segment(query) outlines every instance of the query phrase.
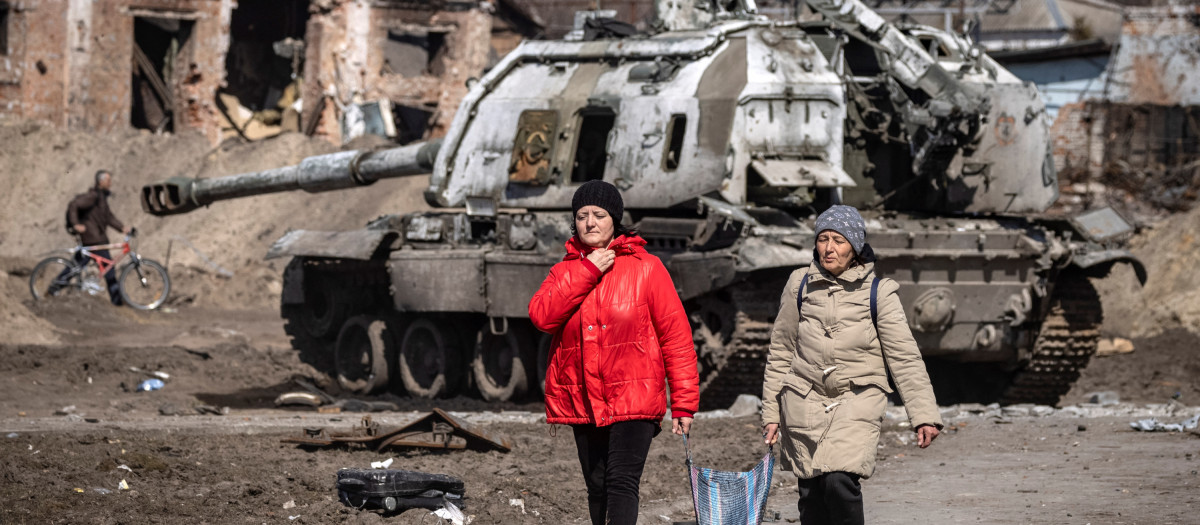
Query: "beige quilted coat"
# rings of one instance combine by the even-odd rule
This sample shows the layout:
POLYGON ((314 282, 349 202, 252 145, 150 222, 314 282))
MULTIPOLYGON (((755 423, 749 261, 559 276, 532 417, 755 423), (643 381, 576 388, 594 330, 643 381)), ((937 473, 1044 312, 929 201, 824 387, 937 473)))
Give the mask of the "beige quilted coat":
POLYGON ((827 472, 842 471, 868 478, 874 471, 876 450, 889 387, 886 370, 892 374, 914 429, 923 424, 943 425, 923 361, 909 327, 893 279, 881 279, 878 291, 878 334, 870 316, 870 288, 874 276, 872 263, 851 267, 835 278, 814 261, 809 267, 794 271, 783 291, 780 310, 774 324, 763 390, 763 424, 779 423, 782 465, 804 480, 827 472), (808 275, 801 320, 796 300, 802 278, 808 275))

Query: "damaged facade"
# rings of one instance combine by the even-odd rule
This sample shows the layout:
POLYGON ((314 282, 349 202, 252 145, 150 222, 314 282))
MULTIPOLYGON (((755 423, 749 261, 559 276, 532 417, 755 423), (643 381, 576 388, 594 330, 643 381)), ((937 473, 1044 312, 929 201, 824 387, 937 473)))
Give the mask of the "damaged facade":
POLYGON ((48 122, 64 127, 102 132, 136 126, 158 129, 198 129, 215 142, 217 113, 212 98, 224 79, 224 56, 229 44, 229 19, 234 0, 22 0, 0 2, 4 54, 0 71, 0 118, 21 118, 48 122))
POLYGON ((442 134, 466 90, 466 81, 476 78, 523 39, 540 36, 542 26, 519 7, 505 1, 223 0, 0 0, 0 119, 30 119, 73 129, 103 132, 133 127, 157 132, 193 130, 215 143, 232 136, 259 138, 289 130, 304 131, 340 143, 361 132, 376 132, 401 142, 442 134), (377 121, 348 130, 343 117, 366 106, 377 121))
POLYGON ((1103 181, 1106 185, 1127 191, 1160 208, 1176 211, 1189 208, 1200 196, 1200 21, 1200 5, 1150 8, 1131 8, 1126 11, 1121 39, 1105 73, 1099 81, 1103 87, 1101 96, 1063 106, 1053 127, 1055 161, 1064 182, 1103 181))

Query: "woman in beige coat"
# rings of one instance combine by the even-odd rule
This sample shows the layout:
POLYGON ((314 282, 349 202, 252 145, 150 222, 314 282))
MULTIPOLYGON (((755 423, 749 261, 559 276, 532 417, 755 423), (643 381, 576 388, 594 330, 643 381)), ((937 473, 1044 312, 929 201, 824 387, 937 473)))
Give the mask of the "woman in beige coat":
POLYGON ((763 388, 763 420, 766 443, 770 444, 782 437, 781 462, 800 478, 798 506, 802 524, 862 524, 864 520, 860 482, 874 472, 876 450, 889 387, 887 372, 891 372, 922 449, 930 445, 943 426, 922 358, 907 323, 894 280, 874 276, 874 254, 865 241, 865 223, 855 208, 837 205, 822 213, 816 221, 817 238, 813 264, 793 272, 783 291, 780 310, 774 324, 763 388), (871 310, 873 283, 876 287, 876 317, 871 310))

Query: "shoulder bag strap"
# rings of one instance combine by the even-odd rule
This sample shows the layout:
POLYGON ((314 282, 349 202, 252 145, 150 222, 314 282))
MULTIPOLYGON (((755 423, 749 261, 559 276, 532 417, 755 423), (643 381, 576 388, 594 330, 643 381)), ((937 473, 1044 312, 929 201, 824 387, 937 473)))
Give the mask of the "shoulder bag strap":
POLYGON ((800 286, 798 290, 797 297, 797 306, 798 320, 802 304, 803 297, 806 290, 806 286, 808 279, 809 275, 806 273, 800 282, 800 286))

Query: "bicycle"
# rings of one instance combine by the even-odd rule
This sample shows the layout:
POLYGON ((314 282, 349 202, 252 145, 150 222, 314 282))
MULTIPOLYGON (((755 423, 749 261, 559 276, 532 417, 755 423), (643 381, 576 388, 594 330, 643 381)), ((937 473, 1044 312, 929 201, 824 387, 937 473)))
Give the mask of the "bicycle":
POLYGON ((119 293, 125 304, 140 310, 151 310, 162 306, 167 300, 170 290, 170 280, 166 269, 156 261, 142 257, 135 251, 132 242, 136 237, 136 229, 132 229, 120 243, 88 246, 77 246, 71 250, 72 258, 53 256, 40 261, 33 269, 29 280, 30 291, 35 300, 80 293, 95 295, 106 291, 104 275, 116 266, 128 255, 131 261, 121 268, 118 279, 119 293), (95 254, 96 250, 118 250, 119 254, 111 259, 95 254), (96 262, 94 266, 88 263, 92 261, 96 262))

